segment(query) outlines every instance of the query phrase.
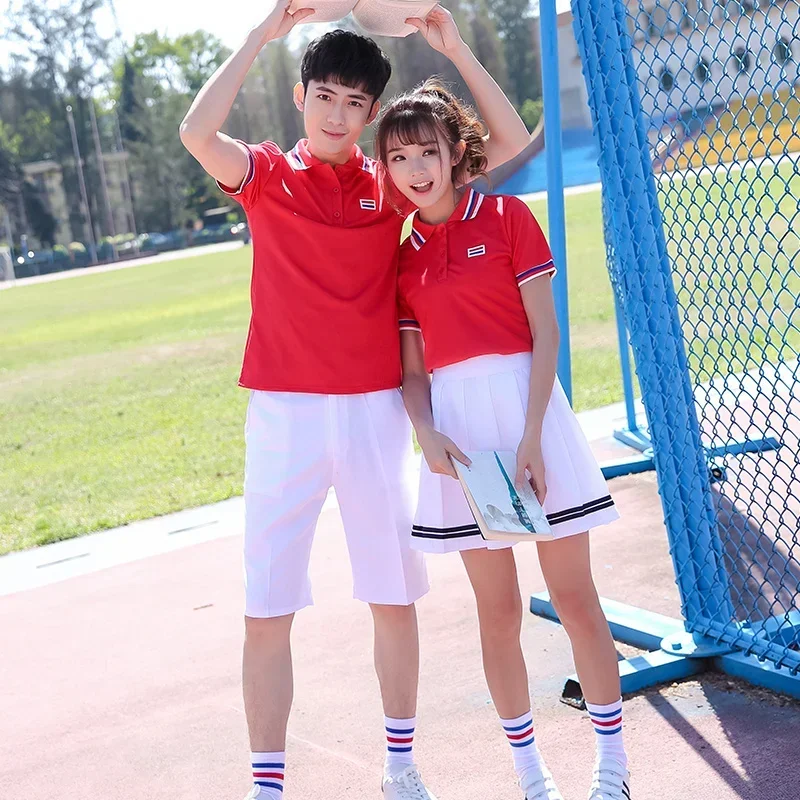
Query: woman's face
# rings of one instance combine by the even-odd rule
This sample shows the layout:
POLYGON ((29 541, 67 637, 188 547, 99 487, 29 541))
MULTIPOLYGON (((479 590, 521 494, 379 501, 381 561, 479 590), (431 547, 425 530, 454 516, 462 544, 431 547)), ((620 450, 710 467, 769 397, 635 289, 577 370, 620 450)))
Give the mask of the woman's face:
POLYGON ((463 154, 464 143, 459 143, 454 155, 450 146, 438 130, 435 139, 419 143, 403 144, 397 140, 388 142, 386 167, 397 189, 421 210, 435 205, 446 195, 452 196, 453 188, 453 169, 459 162, 463 154))

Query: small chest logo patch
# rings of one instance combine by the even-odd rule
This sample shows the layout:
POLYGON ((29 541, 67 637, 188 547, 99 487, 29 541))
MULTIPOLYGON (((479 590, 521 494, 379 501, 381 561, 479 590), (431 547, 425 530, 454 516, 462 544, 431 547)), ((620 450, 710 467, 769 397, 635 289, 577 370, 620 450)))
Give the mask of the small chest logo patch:
POLYGON ((362 210, 373 210, 371 211, 377 210, 377 205, 375 199, 360 199, 360 206, 362 210))
POLYGON ((480 245, 474 246, 467 249, 467 254, 469 258, 477 257, 482 256, 486 254, 486 246, 482 244, 480 245))

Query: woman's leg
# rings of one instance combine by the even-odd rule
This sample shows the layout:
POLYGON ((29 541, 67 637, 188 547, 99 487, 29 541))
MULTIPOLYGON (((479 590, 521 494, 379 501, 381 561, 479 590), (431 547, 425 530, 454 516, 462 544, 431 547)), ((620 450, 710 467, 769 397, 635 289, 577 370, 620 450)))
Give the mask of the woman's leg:
POLYGON ((476 597, 484 670, 490 693, 501 718, 515 718, 530 709, 527 671, 520 643, 522 608, 515 559, 511 548, 493 550, 483 549, 462 551, 461 555, 476 597))
POLYGON ((574 660, 583 693, 597 735, 598 759, 613 758, 624 767, 627 761, 622 741, 622 715, 617 653, 609 627, 601 608, 591 571, 589 537, 586 532, 550 542, 538 543, 540 563, 553 605, 571 641, 574 660))
MULTIPOLYGON (((484 669, 488 687, 512 750, 515 768, 524 790, 532 790, 545 785, 545 777, 535 738, 530 703, 527 671, 520 643, 522 608, 515 561, 512 548, 496 550, 481 549, 462 551, 461 555, 476 597, 484 669)), ((554 790, 548 797, 561 797, 554 790)))

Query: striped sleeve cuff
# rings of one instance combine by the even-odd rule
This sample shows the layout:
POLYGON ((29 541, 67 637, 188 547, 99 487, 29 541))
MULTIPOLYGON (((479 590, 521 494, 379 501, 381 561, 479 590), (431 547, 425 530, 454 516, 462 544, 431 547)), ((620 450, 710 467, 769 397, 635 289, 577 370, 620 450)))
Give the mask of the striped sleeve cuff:
POLYGON ((399 329, 402 331, 412 331, 421 332, 421 327, 418 321, 414 319, 399 319, 399 329))
POLYGON ((231 187, 228 187, 216 180, 217 185, 223 193, 229 196, 239 196, 245 189, 255 178, 255 159, 249 147, 247 147, 248 163, 248 167, 246 172, 239 187, 235 189, 231 187))
POLYGON ((552 258, 546 262, 537 266, 531 267, 517 274, 516 278, 519 287, 530 281, 543 275, 549 275, 552 277, 557 271, 552 258))

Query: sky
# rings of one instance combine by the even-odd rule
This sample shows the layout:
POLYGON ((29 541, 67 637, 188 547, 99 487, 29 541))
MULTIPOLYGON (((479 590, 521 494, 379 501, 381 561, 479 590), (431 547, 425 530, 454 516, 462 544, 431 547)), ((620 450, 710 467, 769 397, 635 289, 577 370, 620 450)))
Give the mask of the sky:
MULTIPOLYGON (((234 48, 243 40, 249 29, 262 20, 271 6, 271 0, 259 2, 240 0, 225 0, 221 3, 205 0, 187 3, 183 0, 113 0, 116 10, 120 28, 126 41, 130 42, 137 33, 155 30, 174 36, 201 28, 213 33, 228 47, 234 48)), ((111 13, 107 11, 103 13, 102 34, 110 36, 114 34, 114 22, 111 13)), ((0 41, 0 65, 7 64, 9 47, 7 43, 0 41)), ((16 5, 20 0, 0 0, 0 20, 11 4, 16 5)), ((559 11, 568 8, 569 0, 556 0, 559 11)), ((533 2, 534 11, 539 2, 533 2)), ((58 2, 58 0, 45 0, 45 2, 58 2)))
MULTIPOLYGON (((244 2, 240 0, 225 0, 221 4, 212 1, 187 3, 183 0, 114 0, 120 27, 125 40, 130 42, 137 33, 155 30, 174 36, 202 28, 216 35, 227 46, 234 48, 243 40, 250 28, 262 20, 269 9, 269 2, 244 2)), ((105 11, 99 19, 103 20, 100 30, 103 35, 112 36, 115 29, 111 12, 105 11)), ((11 45, 0 40, 0 64, 6 64, 11 45)), ((0 0, 0 20, 12 4, 12 0, 0 0)))
POLYGON ((129 39, 137 33, 154 30, 174 36, 201 28, 214 34, 230 47, 235 47, 244 37, 251 27, 261 21, 269 10, 268 3, 246 2, 239 0, 227 0, 223 3, 205 2, 186 3, 179 0, 115 0, 118 19, 124 38, 129 39))

